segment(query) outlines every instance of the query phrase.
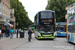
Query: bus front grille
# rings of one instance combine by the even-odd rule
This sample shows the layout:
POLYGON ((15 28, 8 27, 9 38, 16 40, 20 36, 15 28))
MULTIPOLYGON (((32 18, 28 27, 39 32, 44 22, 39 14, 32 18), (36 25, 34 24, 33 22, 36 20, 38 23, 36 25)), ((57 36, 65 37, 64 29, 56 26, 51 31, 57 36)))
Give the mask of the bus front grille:
POLYGON ((53 33, 41 33, 41 36, 45 36, 46 34, 46 36, 51 35, 53 36, 53 33))

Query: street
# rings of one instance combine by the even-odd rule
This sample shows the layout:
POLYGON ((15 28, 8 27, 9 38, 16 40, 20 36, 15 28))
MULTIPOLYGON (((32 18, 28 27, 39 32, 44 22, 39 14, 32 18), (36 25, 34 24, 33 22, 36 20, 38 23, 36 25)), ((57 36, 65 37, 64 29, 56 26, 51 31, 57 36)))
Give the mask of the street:
POLYGON ((74 45, 70 43, 67 42, 66 38, 60 37, 58 37, 54 40, 38 40, 33 37, 32 41, 30 42, 27 41, 27 42, 20 46, 12 50, 64 50, 62 49, 67 50, 75 50, 74 45))
POLYGON ((66 50, 70 49, 68 50, 74 50, 75 49, 74 45, 75 47, 75 45, 72 44, 67 42, 66 38, 64 37, 57 37, 56 39, 52 40, 39 40, 35 39, 34 34, 32 34, 32 38, 33 37, 31 41, 32 42, 28 42, 28 40, 26 39, 28 39, 26 35, 25 36, 24 38, 16 38, 16 34, 14 34, 14 38, 13 39, 7 38, 1 39, 0 42, 0 50, 51 50, 49 49, 56 50, 64 50, 62 49, 66 50))

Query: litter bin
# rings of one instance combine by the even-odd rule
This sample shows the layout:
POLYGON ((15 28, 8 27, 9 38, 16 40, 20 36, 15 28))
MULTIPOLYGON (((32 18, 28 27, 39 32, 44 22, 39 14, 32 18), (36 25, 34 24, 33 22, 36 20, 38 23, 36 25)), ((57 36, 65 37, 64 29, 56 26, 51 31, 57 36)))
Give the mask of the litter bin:
POLYGON ((24 32, 20 32, 20 38, 24 38, 24 32))

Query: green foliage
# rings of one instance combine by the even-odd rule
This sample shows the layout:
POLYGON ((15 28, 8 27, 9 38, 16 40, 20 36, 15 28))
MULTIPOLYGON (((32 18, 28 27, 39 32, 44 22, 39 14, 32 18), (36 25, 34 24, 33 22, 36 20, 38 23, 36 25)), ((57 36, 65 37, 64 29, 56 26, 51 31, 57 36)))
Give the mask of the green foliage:
MULTIPOLYGON (((14 9, 14 15, 16 19, 16 23, 18 22, 19 23, 18 27, 20 28, 24 28, 27 27, 27 26, 32 24, 32 21, 29 19, 28 14, 25 9, 21 2, 18 1, 18 18, 17 15, 17 0, 11 0, 10 3, 11 6, 9 7, 12 9, 14 9)), ((16 25, 16 26, 17 26, 18 25, 16 25)))
POLYGON ((65 7, 75 2, 75 0, 48 0, 48 3, 46 7, 46 10, 54 10, 56 13, 56 21, 59 22, 65 22, 65 13, 66 15, 65 7))

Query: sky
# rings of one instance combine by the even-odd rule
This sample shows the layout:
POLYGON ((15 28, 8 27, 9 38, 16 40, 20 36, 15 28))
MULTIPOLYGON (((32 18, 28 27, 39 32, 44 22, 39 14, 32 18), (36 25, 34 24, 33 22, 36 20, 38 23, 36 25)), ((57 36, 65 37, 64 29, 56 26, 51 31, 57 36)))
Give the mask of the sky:
POLYGON ((29 18, 33 23, 34 21, 34 17, 38 11, 45 10, 45 8, 47 5, 47 0, 19 0, 21 3, 22 1, 22 3, 25 8, 25 9, 28 13, 29 18))

